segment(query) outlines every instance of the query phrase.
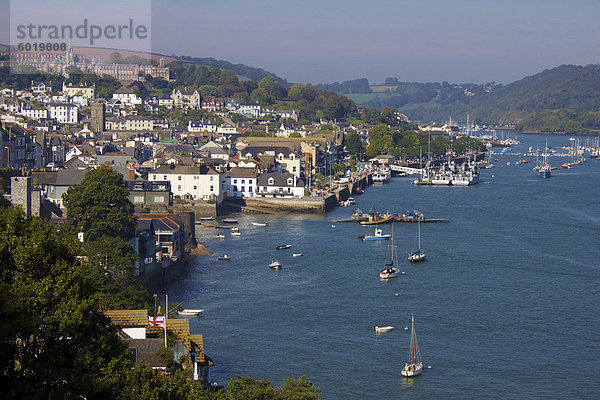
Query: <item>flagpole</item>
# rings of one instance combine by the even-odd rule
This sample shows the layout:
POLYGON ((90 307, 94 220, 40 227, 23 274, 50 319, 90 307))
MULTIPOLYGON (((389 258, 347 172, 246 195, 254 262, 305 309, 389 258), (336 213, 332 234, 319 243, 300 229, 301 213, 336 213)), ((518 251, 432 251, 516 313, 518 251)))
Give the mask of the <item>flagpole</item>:
POLYGON ((164 328, 165 344, 165 348, 167 348, 167 324, 168 306, 168 294, 166 294, 166 305, 165 309, 164 328))

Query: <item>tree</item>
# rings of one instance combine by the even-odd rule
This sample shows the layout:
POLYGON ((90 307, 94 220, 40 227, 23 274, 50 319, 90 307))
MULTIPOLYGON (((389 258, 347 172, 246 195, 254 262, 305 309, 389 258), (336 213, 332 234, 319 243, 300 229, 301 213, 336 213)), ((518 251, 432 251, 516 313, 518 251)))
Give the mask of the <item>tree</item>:
POLYGON ((84 398, 111 397, 109 388, 103 384, 109 365, 123 372, 131 367, 130 356, 125 347, 118 338, 115 327, 99 312, 95 294, 96 282, 99 272, 76 260, 77 243, 72 239, 60 233, 52 226, 38 218, 26 217, 19 207, 0 211, 0 366, 4 379, 1 391, 5 398, 84 398))
POLYGON ((353 132, 349 134, 346 138, 346 149, 350 155, 355 157, 359 154, 365 152, 363 141, 358 133, 353 132))
POLYGON ((88 258, 89 264, 102 272, 97 279, 97 296, 102 307, 110 309, 143 309, 148 307, 151 302, 150 296, 135 274, 133 266, 134 262, 137 257, 131 245, 123 239, 117 237, 103 236, 97 239, 88 240, 83 244, 82 249, 84 253, 88 258))
POLYGON ((74 235, 82 230, 86 240, 93 240, 106 235, 113 237, 119 237, 128 241, 133 235, 137 224, 133 212, 134 208, 128 197, 128 192, 123 183, 123 176, 106 165, 97 169, 87 171, 80 185, 71 186, 63 196, 63 200, 67 211, 67 220, 62 230, 74 235))

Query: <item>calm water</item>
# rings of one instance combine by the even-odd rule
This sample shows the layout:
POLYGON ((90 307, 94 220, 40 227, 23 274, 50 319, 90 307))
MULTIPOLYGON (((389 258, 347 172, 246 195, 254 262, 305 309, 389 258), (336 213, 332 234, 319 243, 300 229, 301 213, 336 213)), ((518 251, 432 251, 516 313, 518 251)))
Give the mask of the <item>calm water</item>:
MULTIPOLYGON (((168 287, 170 302, 182 302, 186 308, 204 308, 204 316, 190 320, 192 330, 203 334, 205 350, 215 361, 210 380, 224 384, 234 374, 269 380, 279 386, 287 375, 296 378, 303 374, 322 390, 325 399, 402 398, 544 398, 600 399, 600 189, 600 161, 592 160, 571 170, 554 170, 552 178, 543 181, 532 170, 534 163, 514 166, 517 156, 497 155, 496 168, 481 171, 481 183, 472 187, 418 187, 411 184, 411 178, 394 178, 390 184, 369 187, 357 200, 357 208, 397 212, 418 209, 428 217, 450 218, 447 224, 422 224, 422 245, 428 256, 427 262, 410 266, 405 257, 416 244, 416 224, 395 224, 395 241, 405 275, 389 281, 380 281, 377 272, 390 255, 389 242, 361 242, 357 237, 372 230, 352 223, 332 223, 328 220, 349 217, 355 208, 338 208, 323 216, 285 216, 239 215, 241 238, 215 239, 215 228, 197 228, 197 236, 216 256, 199 257, 188 273, 168 287), (401 377, 400 370, 406 360, 410 337, 403 328, 410 325, 410 312, 414 313, 424 365, 432 367, 411 381, 401 377), (392 325, 396 328, 388 334, 375 335, 375 326, 392 325), (266 266, 277 258, 284 268, 273 272, 266 266), (292 243, 292 250, 275 251, 275 245, 292 243), (215 261, 217 254, 231 254, 230 262, 215 261), (252 227, 252 222, 268 221, 268 227, 252 227), (292 258, 292 252, 305 252, 303 257, 292 258)), ((521 135, 522 144, 509 151, 524 151, 528 147, 569 145, 568 137, 521 135)), ((553 157, 552 164, 558 166, 565 160, 553 157)), ((392 233, 388 224, 383 233, 392 233)))

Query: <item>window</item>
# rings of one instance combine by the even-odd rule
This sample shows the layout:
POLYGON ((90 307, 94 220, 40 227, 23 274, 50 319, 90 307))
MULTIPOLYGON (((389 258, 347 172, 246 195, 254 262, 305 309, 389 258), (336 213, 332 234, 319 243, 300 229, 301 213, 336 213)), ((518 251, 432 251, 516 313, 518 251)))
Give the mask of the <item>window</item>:
POLYGON ((178 185, 178 189, 176 190, 181 191, 182 189, 181 190, 182 186, 180 185, 178 185))
POLYGON ((245 180, 243 178, 241 181, 241 184, 245 184, 245 180))
POLYGON ((250 185, 248 188, 248 192, 252 193, 250 192, 252 192, 252 188, 250 185))
POLYGON ((133 202, 136 203, 144 203, 144 196, 134 196, 133 202))
POLYGON ((210 181, 213 181, 213 178, 215 177, 211 176, 210 177, 210 181))
POLYGON ((288 187, 287 189, 289 194, 290 192, 291 194, 291 188, 288 187))
POLYGON ((157 179, 157 175, 153 175, 153 180, 156 180, 157 179))
POLYGON ((163 180, 167 180, 167 175, 164 175, 163 178, 163 180))
POLYGON ((197 190, 197 186, 193 186, 193 190, 197 190))
POLYGON ((214 191, 214 185, 213 187, 211 184, 210 189, 211 192, 214 191))
POLYGON ((181 181, 182 179, 182 177, 180 176, 178 176, 178 181, 181 181))
POLYGON ((293 185, 293 180, 292 178, 288 178, 287 182, 289 186, 290 185, 293 185))
POLYGON ((296 172, 296 168, 298 167, 294 166, 292 168, 292 172, 296 173, 294 172, 296 172))
POLYGON ((154 196, 154 202, 157 203, 162 203, 166 202, 164 200, 164 196, 154 196))
POLYGON ((243 185, 241 188, 242 193, 243 192, 245 191, 245 187, 243 185))
POLYGON ((271 176, 268 180, 268 184, 271 185, 275 184, 274 183, 274 180, 271 176))
POLYGON ((233 182, 235 184, 237 184, 237 179, 234 179, 233 182))

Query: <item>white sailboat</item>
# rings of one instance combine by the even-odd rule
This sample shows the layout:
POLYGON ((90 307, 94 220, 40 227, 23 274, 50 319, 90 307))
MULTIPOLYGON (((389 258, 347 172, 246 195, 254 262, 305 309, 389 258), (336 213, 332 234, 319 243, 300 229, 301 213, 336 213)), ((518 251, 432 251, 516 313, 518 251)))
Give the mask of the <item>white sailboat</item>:
POLYGON ((402 369, 401 374, 406 377, 412 377, 420 375, 422 371, 423 366, 419 347, 414 326, 414 316, 411 312, 412 325, 411 332, 411 342, 410 344, 408 361, 402 369))
POLYGON ((419 219, 418 224, 418 250, 411 253, 408 258, 409 262, 414 263, 424 261, 427 257, 425 253, 421 252, 420 230, 420 225, 421 221, 419 219))
POLYGON ((392 259, 390 263, 386 264, 382 270, 381 268, 379 275, 381 279, 388 279, 399 276, 399 270, 397 266, 396 258, 394 252, 394 234, 393 232, 394 224, 392 224, 392 238, 391 236, 392 259))

